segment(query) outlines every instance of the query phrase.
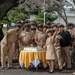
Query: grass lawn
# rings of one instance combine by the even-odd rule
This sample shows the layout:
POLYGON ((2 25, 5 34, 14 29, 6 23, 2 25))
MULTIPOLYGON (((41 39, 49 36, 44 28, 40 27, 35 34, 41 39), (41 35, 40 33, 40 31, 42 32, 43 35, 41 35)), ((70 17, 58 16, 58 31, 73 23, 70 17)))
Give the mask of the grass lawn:
POLYGON ((3 28, 3 31, 4 35, 7 30, 7 28, 3 28))

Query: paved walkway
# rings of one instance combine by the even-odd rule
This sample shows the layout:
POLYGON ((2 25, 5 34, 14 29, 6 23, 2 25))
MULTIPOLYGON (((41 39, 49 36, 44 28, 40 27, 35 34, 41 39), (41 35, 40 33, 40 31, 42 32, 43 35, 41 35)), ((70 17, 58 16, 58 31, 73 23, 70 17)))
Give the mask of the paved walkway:
MULTIPOLYGON (((43 68, 38 69, 37 73, 36 70, 37 69, 18 69, 20 68, 15 69, 5 70, 1 69, 1 66, 0 68, 0 75, 49 75, 51 74, 48 73, 48 69, 41 69, 43 68)), ((53 75, 75 75, 73 73, 75 70, 64 70, 61 72, 60 72, 57 70, 55 70, 55 72, 50 75, 53 75)))

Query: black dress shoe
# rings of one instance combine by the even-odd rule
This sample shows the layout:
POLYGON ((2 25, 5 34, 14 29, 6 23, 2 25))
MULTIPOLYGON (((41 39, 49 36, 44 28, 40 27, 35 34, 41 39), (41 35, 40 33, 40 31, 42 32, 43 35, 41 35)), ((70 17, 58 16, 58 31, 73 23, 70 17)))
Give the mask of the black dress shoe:
POLYGON ((49 71, 48 71, 49 73, 51 72, 49 71))
POLYGON ((63 71, 63 69, 59 69, 59 71, 63 71))
POLYGON ((64 66, 63 69, 66 69, 66 66, 64 66))
POLYGON ((72 68, 66 68, 66 70, 72 70, 72 68))

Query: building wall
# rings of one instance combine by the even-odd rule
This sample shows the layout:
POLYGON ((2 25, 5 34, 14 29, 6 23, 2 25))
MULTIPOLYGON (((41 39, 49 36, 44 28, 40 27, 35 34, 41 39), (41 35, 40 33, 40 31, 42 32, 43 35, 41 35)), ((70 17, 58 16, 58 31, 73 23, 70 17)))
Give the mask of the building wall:
POLYGON ((30 21, 35 19, 36 17, 37 16, 33 14, 31 15, 30 16, 30 21))
MULTIPOLYGON (((68 22, 69 24, 70 22, 75 24, 75 16, 67 16, 68 22)), ((64 21, 61 17, 58 16, 58 19, 53 22, 56 23, 60 23, 65 25, 66 26, 65 22, 64 21)))

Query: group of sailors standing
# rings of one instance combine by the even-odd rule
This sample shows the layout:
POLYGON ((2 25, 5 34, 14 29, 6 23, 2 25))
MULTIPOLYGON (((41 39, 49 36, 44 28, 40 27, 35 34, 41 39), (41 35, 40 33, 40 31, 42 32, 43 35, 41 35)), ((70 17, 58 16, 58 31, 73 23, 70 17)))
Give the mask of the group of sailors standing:
POLYGON ((74 24, 72 23, 68 23, 68 25, 67 29, 65 29, 63 24, 54 24, 50 27, 47 23, 44 27, 40 22, 37 26, 37 28, 34 24, 30 25, 27 22, 21 29, 21 25, 22 24, 19 23, 15 24, 15 28, 11 29, 8 30, 4 36, 1 42, 1 60, 2 68, 4 69, 8 69, 12 68, 12 65, 13 53, 17 55, 18 51, 18 49, 21 50, 23 50, 24 47, 29 47, 33 46, 34 47, 38 46, 44 49, 45 51, 46 49, 46 58, 49 68, 49 72, 52 73, 54 72, 55 65, 60 71, 63 70, 63 67, 66 67, 66 69, 70 69, 72 68, 71 64, 71 60, 75 59, 74 58, 75 50, 75 35, 74 24), (5 60, 6 56, 8 56, 8 65, 7 67, 6 62, 5 60), (70 53, 70 49, 72 49, 72 57, 71 59, 70 53))

